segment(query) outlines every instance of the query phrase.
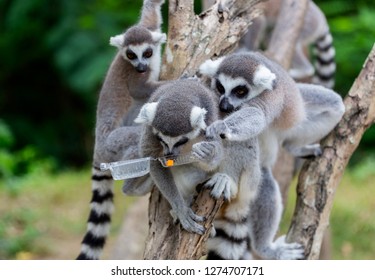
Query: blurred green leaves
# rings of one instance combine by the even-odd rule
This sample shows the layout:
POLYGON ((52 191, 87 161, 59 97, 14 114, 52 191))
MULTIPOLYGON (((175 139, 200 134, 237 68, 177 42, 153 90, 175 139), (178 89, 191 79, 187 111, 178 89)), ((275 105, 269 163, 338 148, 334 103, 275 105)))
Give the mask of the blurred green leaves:
MULTIPOLYGON (((87 163, 91 158, 97 96, 106 71, 116 51, 108 42, 110 37, 120 33, 139 19, 142 0, 90 0, 70 1, 52 0, 48 1, 38 0, 0 0, 0 117, 5 123, 12 136, 8 139, 3 135, 1 141, 8 141, 7 154, 2 151, 0 164, 7 162, 20 151, 26 147, 34 149, 39 157, 53 158, 62 166, 81 166, 87 163)), ((316 0, 317 3, 327 15, 334 38, 337 54, 337 77, 336 90, 344 95, 348 92, 375 40, 375 2, 368 0, 360 0, 355 2, 336 0, 316 0)), ((371 148, 375 137, 374 128, 365 135, 362 148, 371 148)), ((0 130, 4 129, 4 125, 0 125, 0 130)), ((165 4, 164 15, 167 9, 165 4)))

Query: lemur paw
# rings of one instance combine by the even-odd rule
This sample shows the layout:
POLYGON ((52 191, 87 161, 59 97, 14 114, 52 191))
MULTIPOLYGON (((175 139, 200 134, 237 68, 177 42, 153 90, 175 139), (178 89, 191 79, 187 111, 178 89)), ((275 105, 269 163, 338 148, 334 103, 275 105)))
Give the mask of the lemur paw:
POLYGON ((175 224, 178 220, 182 226, 186 231, 203 235, 205 231, 205 227, 197 223, 202 222, 206 219, 205 218, 194 213, 192 209, 188 207, 185 207, 181 210, 176 210, 178 211, 172 210, 170 212, 172 217, 173 217, 175 224))
POLYGON ((320 144, 310 144, 300 147, 293 147, 287 146, 285 147, 293 156, 307 159, 309 158, 313 158, 319 156, 321 156, 323 152, 322 151, 320 144))
POLYGON ((227 126, 226 126, 225 122, 221 120, 218 120, 216 121, 206 128, 206 137, 209 139, 216 139, 219 137, 221 137, 223 139, 228 138, 229 131, 227 126))
POLYGON ((223 196, 225 200, 229 201, 232 198, 236 196, 238 189, 237 190, 237 185, 233 180, 231 177, 226 174, 221 173, 217 173, 212 176, 212 178, 204 185, 207 186, 205 187, 212 188, 211 192, 211 196, 215 198, 215 199, 219 199, 222 195, 223 196))
POLYGON ((305 255, 304 254, 304 249, 302 245, 298 243, 286 243, 285 238, 287 237, 284 235, 280 237, 274 242, 275 250, 277 251, 276 255, 276 259, 285 260, 291 260, 304 259, 305 255))
POLYGON ((194 144, 192 148, 193 156, 194 156, 200 161, 212 167, 212 169, 216 168, 217 165, 221 162, 223 155, 223 151, 221 143, 217 141, 213 141, 207 142, 208 141, 205 141, 194 144))

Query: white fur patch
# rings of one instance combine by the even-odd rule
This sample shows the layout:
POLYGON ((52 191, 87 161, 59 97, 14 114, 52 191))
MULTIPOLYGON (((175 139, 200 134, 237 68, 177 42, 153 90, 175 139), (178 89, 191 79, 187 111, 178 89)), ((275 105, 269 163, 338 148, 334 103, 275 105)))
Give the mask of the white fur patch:
POLYGON ((199 72, 203 75, 210 76, 208 77, 213 77, 216 73, 222 61, 223 61, 225 57, 221 57, 215 60, 214 61, 210 59, 201 64, 199 68, 199 72))
POLYGON ((249 227, 247 223, 239 223, 227 222, 226 220, 218 219, 214 221, 214 227, 217 229, 222 229, 229 235, 236 238, 241 239, 246 238, 249 234, 249 227))
POLYGON ((194 106, 191 111, 190 116, 190 122, 192 127, 194 128, 198 128, 204 130, 207 126, 204 119, 205 119, 205 115, 207 114, 207 110, 206 109, 195 106, 194 106))
POLYGON ((227 75, 223 74, 219 74, 218 79, 225 89, 225 95, 228 96, 229 96, 232 90, 238 86, 244 86, 244 85, 250 88, 248 83, 243 77, 239 77, 233 78, 227 75))
POLYGON ((259 65, 256 70, 256 71, 254 75, 254 85, 255 85, 262 88, 263 90, 265 89, 272 90, 273 88, 273 83, 276 78, 276 75, 263 65, 259 65))
POLYGON ((88 223, 87 227, 90 232, 96 237, 106 237, 108 234, 110 230, 110 223, 108 222, 109 223, 100 224, 88 223))
POLYGON ((114 210, 114 206, 112 201, 109 200, 101 203, 94 202, 90 203, 91 209, 95 211, 96 213, 100 215, 103 214, 109 214, 113 213, 114 210))
POLYGON ((165 33, 161 33, 156 31, 152 32, 151 33, 151 34, 153 41, 159 44, 165 43, 167 38, 167 37, 165 33))
POLYGON ((139 114, 135 120, 134 121, 135 123, 144 124, 151 124, 155 116, 158 104, 158 102, 154 102, 150 103, 146 103, 141 109, 139 114))
POLYGON ((120 49, 123 45, 124 39, 124 34, 119 34, 121 35, 117 35, 110 38, 110 45, 116 47, 120 49))
POLYGON ((245 241, 239 244, 231 242, 228 240, 222 238, 218 238, 216 237, 214 238, 208 239, 207 244, 208 250, 211 250, 216 252, 222 257, 229 260, 237 260, 241 258, 244 254, 247 248, 245 241))
POLYGON ((81 247, 81 252, 85 254, 85 255, 91 259, 99 259, 100 255, 101 255, 102 249, 94 249, 89 246, 85 244, 82 244, 81 247))

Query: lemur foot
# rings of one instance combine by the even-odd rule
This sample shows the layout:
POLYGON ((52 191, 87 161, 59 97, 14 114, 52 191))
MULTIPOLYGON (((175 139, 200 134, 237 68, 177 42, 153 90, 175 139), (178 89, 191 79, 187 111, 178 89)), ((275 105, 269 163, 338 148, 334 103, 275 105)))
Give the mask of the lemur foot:
POLYGON ((298 243, 286 243, 285 239, 285 235, 284 235, 280 237, 273 243, 272 243, 270 247, 266 249, 260 250, 259 254, 262 258, 267 259, 290 260, 304 259, 304 249, 302 245, 298 243))
POLYGON ((178 220, 182 226, 186 231, 203 235, 205 231, 205 227, 197 223, 202 222, 206 219, 205 218, 194 213, 192 209, 188 207, 184 207, 183 209, 180 209, 176 211, 171 209, 170 213, 173 218, 173 219, 176 224, 178 220))
POLYGON ((304 249, 302 245, 298 243, 286 243, 285 238, 287 237, 284 235, 280 237, 274 242, 274 243, 277 248, 278 253, 277 255, 277 259, 284 260, 289 260, 304 259, 304 249))
POLYGON ((322 150, 320 144, 312 144, 297 148, 295 148, 291 149, 290 147, 286 147, 287 151, 288 149, 292 155, 296 157, 305 158, 312 158, 323 155, 322 154, 322 150))
POLYGON ((221 173, 217 173, 212 176, 212 177, 205 185, 205 187, 212 188, 211 192, 211 196, 216 199, 218 199, 222 196, 223 196, 225 200, 229 201, 232 198, 236 196, 238 189, 237 190, 237 185, 233 180, 233 179, 226 174, 221 173))

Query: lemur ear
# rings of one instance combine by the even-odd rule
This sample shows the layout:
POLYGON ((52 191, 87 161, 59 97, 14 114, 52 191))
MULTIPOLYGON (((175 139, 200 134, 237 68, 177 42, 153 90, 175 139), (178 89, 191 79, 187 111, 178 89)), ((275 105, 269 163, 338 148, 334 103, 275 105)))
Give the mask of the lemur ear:
POLYGON ((155 117, 158 102, 151 102, 153 103, 148 103, 144 104, 140 111, 140 112, 137 117, 134 121, 135 123, 144 124, 148 124, 150 125, 153 121, 155 117))
POLYGON ((210 76, 208 77, 212 77, 216 74, 219 67, 221 63, 224 59, 226 57, 221 57, 215 60, 214 61, 210 59, 201 64, 199 68, 199 72, 203 75, 210 76))
POLYGON ((123 45, 124 41, 124 34, 119 34, 121 35, 117 35, 110 38, 110 45, 116 47, 120 49, 123 45))
POLYGON ((194 106, 191 111, 190 118, 190 122, 192 127, 195 128, 203 129, 204 130, 207 126, 205 122, 205 117, 207 112, 206 109, 195 106, 194 106))
POLYGON ((276 75, 272 72, 265 66, 263 65, 259 65, 256 70, 256 71, 254 75, 254 85, 260 87, 264 89, 272 90, 274 86, 274 82, 276 79, 276 75))
POLYGON ((166 42, 167 37, 165 33, 161 33, 156 31, 152 32, 151 30, 151 35, 154 42, 159 43, 161 44, 166 42))

